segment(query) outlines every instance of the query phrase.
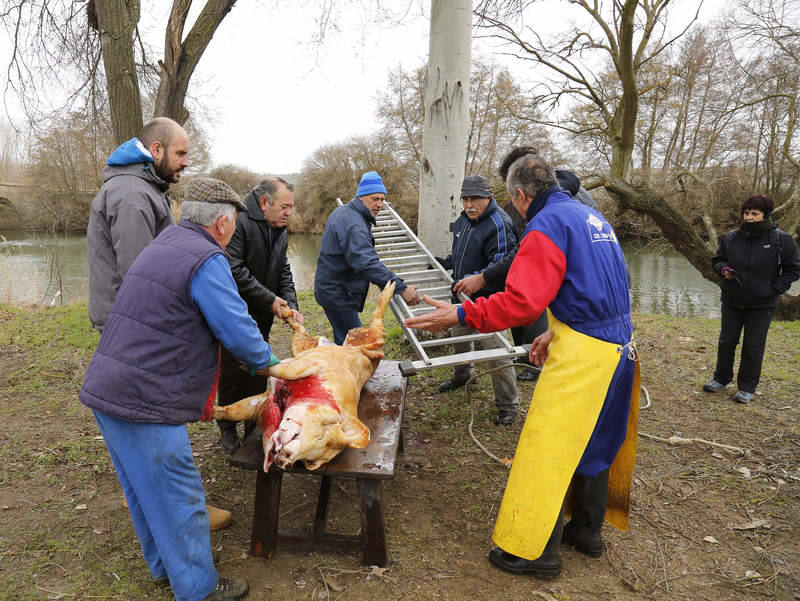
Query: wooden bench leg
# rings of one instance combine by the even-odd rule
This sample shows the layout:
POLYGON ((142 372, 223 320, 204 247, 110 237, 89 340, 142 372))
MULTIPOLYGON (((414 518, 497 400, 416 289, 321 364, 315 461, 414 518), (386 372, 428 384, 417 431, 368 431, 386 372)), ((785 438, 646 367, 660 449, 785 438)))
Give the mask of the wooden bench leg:
POLYGON ((323 475, 321 480, 317 506, 313 527, 313 534, 325 534, 328 515, 330 492, 332 480, 330 476, 323 475))
POLYGON ((385 566, 387 561, 386 550, 386 540, 383 510, 381 481, 373 479, 358 479, 360 503, 362 562, 366 565, 376 565, 380 567, 385 566))
POLYGON ((253 531, 252 529, 250 554, 256 556, 264 556, 271 558, 274 554, 277 545, 278 531, 279 507, 283 472, 279 470, 272 470, 266 474, 261 470, 256 471, 256 490, 254 506, 253 531))

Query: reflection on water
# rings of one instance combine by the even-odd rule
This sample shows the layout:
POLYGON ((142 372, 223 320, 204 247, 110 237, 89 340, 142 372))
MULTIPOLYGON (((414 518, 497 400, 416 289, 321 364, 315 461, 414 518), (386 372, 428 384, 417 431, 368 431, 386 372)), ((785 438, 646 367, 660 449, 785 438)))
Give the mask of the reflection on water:
POLYGON ((632 310, 637 312, 706 317, 719 317, 719 287, 702 277, 698 271, 694 269, 685 257, 671 247, 663 251, 657 250, 640 243, 627 242, 622 245, 632 278, 631 295, 632 310))
POLYGON ((295 286, 298 291, 313 290, 313 285, 316 262, 321 244, 321 236, 310 234, 291 234, 289 238, 287 257, 292 271, 295 286))
MULTIPOLYGON (((86 299, 88 286, 86 241, 83 235, 58 236, 34 235, 18 232, 0 231, 7 241, 0 240, 0 304, 51 303, 58 291, 62 289, 64 301, 68 303, 86 299)), ((623 247, 632 277, 631 297, 633 310, 638 312, 707 317, 719 316, 719 291, 716 285, 704 279, 679 252, 671 249, 661 252, 637 243, 624 243, 623 247)), ((289 238, 288 256, 297 290, 311 290, 321 239, 320 235, 292 234, 289 238)), ((796 294, 797 284, 791 291, 796 294)))
POLYGON ((85 235, 70 235, 54 236, 5 230, 0 232, 0 294, 0 303, 16 305, 34 303, 68 303, 86 299, 88 294, 88 274, 86 240, 85 235))

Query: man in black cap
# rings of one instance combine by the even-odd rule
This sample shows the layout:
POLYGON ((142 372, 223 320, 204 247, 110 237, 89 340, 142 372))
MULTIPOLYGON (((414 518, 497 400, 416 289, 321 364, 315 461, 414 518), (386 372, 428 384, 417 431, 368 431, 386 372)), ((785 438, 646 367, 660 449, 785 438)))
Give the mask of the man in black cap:
MULTIPOLYGON (((518 242, 516 232, 510 217, 498 205, 492 194, 487 178, 479 175, 470 175, 463 179, 461 195, 464 210, 454 224, 452 253, 446 258, 436 258, 445 268, 453 270, 453 277, 456 282, 453 288, 454 294, 463 292, 473 300, 503 290, 504 282, 497 286, 476 284, 476 278, 466 280, 466 276, 479 275, 517 248, 518 242)), ((510 358, 487 363, 489 367, 506 367, 491 373, 498 414, 494 423, 507 426, 514 421, 519 403, 515 376, 510 358)), ((467 364, 456 366, 453 378, 442 383, 439 388, 440 392, 447 392, 462 387, 472 375, 473 365, 467 364)), ((469 327, 458 325, 452 328, 452 336, 468 335, 478 332, 469 327)), ((472 351, 473 343, 453 344, 456 353, 472 351)), ((493 338, 476 342, 484 349, 496 348, 493 338)))

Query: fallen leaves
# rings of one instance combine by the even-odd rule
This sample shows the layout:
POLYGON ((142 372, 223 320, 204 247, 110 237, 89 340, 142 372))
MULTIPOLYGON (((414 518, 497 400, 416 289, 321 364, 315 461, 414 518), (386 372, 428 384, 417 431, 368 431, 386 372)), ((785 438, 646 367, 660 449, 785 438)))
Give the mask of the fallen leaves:
POLYGON ((758 518, 747 522, 732 526, 732 529, 737 530, 749 530, 761 528, 765 528, 767 529, 771 528, 771 523, 766 519, 758 518))

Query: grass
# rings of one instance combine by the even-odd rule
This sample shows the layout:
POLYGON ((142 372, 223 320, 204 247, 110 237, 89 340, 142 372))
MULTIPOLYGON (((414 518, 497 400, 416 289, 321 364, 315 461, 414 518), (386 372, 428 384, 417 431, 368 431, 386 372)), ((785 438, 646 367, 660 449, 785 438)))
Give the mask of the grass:
MULTIPOLYGON (((342 591, 330 596, 357 601, 380 598, 402 599, 529 598, 539 588, 560 599, 618 598, 623 599, 790 599, 800 588, 795 571, 800 559, 796 530, 800 520, 797 463, 800 404, 800 323, 775 322, 770 330, 761 385, 756 400, 746 407, 729 402, 730 391, 711 396, 698 391, 713 371, 719 321, 636 314, 637 340, 641 357, 643 382, 652 396, 652 407, 641 412, 639 430, 659 436, 698 437, 748 448, 750 455, 740 456, 695 445, 676 447, 641 438, 636 466, 630 532, 622 533, 606 528, 607 555, 597 562, 565 552, 565 575, 545 588, 527 578, 503 576, 486 564, 484 557, 508 472, 479 451, 466 432, 473 415, 475 436, 496 455, 513 457, 522 420, 510 428, 493 427, 494 405, 490 377, 478 376, 468 398, 463 390, 438 394, 438 384, 451 375, 449 368, 424 372, 409 380, 404 426, 407 446, 395 478, 384 485, 392 579, 369 579, 353 554, 280 553, 265 567, 262 559, 246 558, 252 512, 253 473, 230 468, 217 446, 214 425, 192 423, 188 430, 210 503, 234 510, 235 526, 211 538, 223 556, 222 574, 249 577, 252 601, 326 598, 320 572, 336 578, 342 591), (741 532, 731 527, 761 517, 771 520, 771 528, 741 532), (721 542, 714 547, 702 539, 710 534, 721 542), (749 570, 762 576, 744 577, 749 570)), ((90 413, 75 398, 98 337, 89 324, 85 304, 37 309, 0 306, 0 513, 0 600, 87 599, 169 600, 172 595, 151 585, 106 451, 90 413)), ((281 511, 288 527, 304 529, 317 494, 313 478, 285 477, 281 511)), ((351 481, 334 484, 330 519, 333 530, 358 531, 357 492, 351 481)), ((308 331, 331 336, 330 326, 309 292, 298 295, 308 331)), ((413 357, 393 316, 386 314, 387 358, 398 360, 413 357)), ((271 338, 278 356, 288 354, 288 329, 276 324, 271 338)), ((534 384, 520 383, 521 410, 528 408, 534 384)), ((366 322, 375 306, 372 296, 361 318, 366 322)))

